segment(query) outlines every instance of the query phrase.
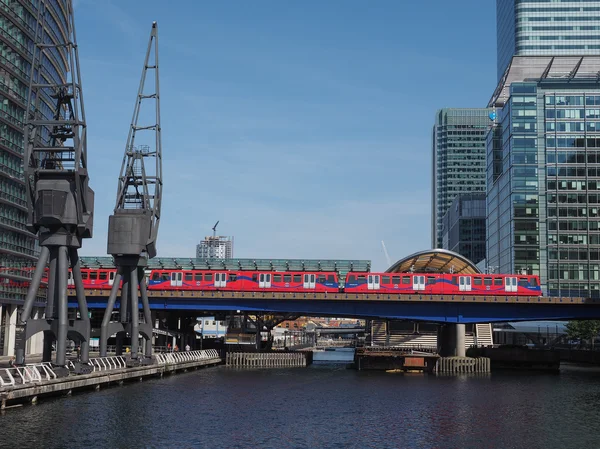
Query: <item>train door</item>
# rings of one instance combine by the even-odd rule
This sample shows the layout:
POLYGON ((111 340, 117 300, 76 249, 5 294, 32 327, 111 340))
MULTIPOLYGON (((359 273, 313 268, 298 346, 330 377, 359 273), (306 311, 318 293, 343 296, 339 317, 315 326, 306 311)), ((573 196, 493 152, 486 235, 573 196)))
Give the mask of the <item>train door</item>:
POLYGON ((469 276, 459 276, 459 291, 470 291, 472 290, 471 281, 471 277, 469 276))
POLYGON ((110 271, 109 274, 108 283, 111 287, 114 283, 114 281, 116 272, 114 271, 110 271))
POLYGON ((182 272, 172 272, 171 275, 171 286, 174 287, 178 287, 183 285, 183 279, 182 272))
POLYGON ((413 290, 418 291, 424 291, 425 289, 425 277, 423 276, 417 275, 413 275, 413 290))
POLYGON ((505 292, 517 292, 517 278, 515 277, 505 277, 505 292))
POLYGON ((259 287, 262 288, 270 288, 271 286, 271 274, 269 273, 260 273, 259 278, 259 287))
POLYGON ((71 270, 69 270, 68 275, 68 286, 73 286, 74 284, 74 279, 73 274, 71 270))
POLYGON ((214 286, 217 288, 225 288, 227 284, 227 273, 215 273, 215 277, 214 286))
POLYGON ((313 274, 304 274, 304 277, 303 288, 308 289, 314 289, 316 284, 315 281, 315 275, 313 274))
POLYGON ((380 288, 380 276, 378 275, 368 275, 368 290, 379 290, 380 288))

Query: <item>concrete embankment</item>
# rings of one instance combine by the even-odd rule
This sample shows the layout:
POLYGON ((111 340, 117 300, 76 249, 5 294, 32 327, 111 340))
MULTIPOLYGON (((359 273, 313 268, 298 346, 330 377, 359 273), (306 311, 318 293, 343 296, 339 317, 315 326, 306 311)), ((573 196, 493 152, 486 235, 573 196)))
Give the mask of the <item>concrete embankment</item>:
POLYGON ((154 363, 135 367, 126 367, 125 357, 112 357, 91 359, 89 364, 91 372, 87 374, 70 374, 64 377, 54 377, 54 373, 50 365, 34 364, 23 367, 9 369, 5 368, 0 369, 0 375, 2 382, 0 389, 0 410, 28 403, 35 403, 41 398, 53 396, 67 396, 77 391, 84 390, 95 390, 112 385, 119 385, 125 382, 141 381, 145 378, 160 377, 166 374, 173 374, 220 364, 222 360, 216 350, 206 350, 175 354, 158 354, 154 356, 154 363))

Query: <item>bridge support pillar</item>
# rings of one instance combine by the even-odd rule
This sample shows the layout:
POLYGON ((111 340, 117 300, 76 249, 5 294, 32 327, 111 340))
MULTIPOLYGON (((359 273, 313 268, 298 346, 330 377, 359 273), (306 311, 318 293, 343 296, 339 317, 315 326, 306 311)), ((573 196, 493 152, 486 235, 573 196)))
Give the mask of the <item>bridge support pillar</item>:
POLYGON ((438 325, 438 333, 437 337, 438 353, 443 357, 454 357, 452 356, 464 357, 466 352, 465 345, 465 324, 457 324, 451 323, 447 324, 438 325))
POLYGON ((389 319, 385 321, 385 346, 388 347, 390 346, 390 338, 391 334, 390 329, 390 321, 389 319))

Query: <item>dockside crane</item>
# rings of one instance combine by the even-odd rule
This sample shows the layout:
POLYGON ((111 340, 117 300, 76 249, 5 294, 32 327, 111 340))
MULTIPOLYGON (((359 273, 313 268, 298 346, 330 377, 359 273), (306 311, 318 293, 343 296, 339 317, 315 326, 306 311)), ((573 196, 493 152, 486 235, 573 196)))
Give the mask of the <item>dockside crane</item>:
POLYGON ((158 33, 157 23, 153 22, 132 119, 119 178, 116 203, 113 214, 109 217, 108 240, 107 252, 113 256, 117 269, 101 326, 100 345, 100 356, 107 356, 107 339, 116 332, 117 338, 117 355, 122 354, 123 340, 127 333, 131 339, 131 364, 140 363, 138 338, 140 333, 145 341, 144 355, 147 361, 152 354, 152 324, 144 270, 149 260, 156 256, 156 244, 160 219, 162 191, 162 147, 161 142, 158 33), (154 102, 154 112, 150 124, 139 124, 142 105, 154 102), (119 321, 110 321, 119 290, 121 290, 119 321), (139 322, 139 311, 138 290, 142 303, 144 322, 139 322), (153 74, 154 82, 146 83, 149 71, 153 74))
POLYGON ((17 323, 16 336, 16 360, 19 365, 25 363, 25 341, 37 332, 44 332, 43 361, 51 361, 52 345, 56 339, 56 365, 65 368, 67 337, 78 340, 81 348, 80 357, 82 363, 88 362, 89 352, 90 324, 78 255, 83 240, 92 236, 94 194, 88 184, 86 124, 72 0, 64 2, 67 9, 66 35, 61 34, 58 43, 50 36, 53 20, 45 0, 39 0, 38 5, 25 121, 24 140, 24 158, 28 213, 27 230, 38 235, 41 251, 29 289, 17 323), (49 265, 45 319, 32 319, 31 313, 48 260, 49 265), (68 267, 71 266, 79 309, 79 318, 70 321, 68 315, 68 267), (65 72, 60 82, 48 70, 44 61, 63 61, 65 72))

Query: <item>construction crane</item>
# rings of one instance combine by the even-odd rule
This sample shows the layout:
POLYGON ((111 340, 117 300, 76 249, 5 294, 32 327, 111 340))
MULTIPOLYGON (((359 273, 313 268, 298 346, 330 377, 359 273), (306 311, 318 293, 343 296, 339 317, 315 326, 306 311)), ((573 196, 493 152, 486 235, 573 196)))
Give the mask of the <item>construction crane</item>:
MULTIPOLYGON (((44 0, 40 0, 38 4, 27 105, 31 105, 25 118, 24 149, 25 178, 28 214, 27 229, 38 236, 41 250, 34 274, 21 312, 16 331, 16 358, 18 364, 24 364, 26 339, 39 332, 44 332, 43 361, 51 361, 52 345, 56 339, 56 366, 65 367, 68 335, 80 341, 80 361, 87 364, 89 355, 90 326, 78 255, 83 240, 92 236, 94 195, 88 184, 86 125, 72 1, 66 0, 67 15, 66 32, 57 43, 47 32, 52 29, 53 20, 44 0), (44 319, 31 319, 32 308, 48 261, 49 267, 46 310, 44 319), (72 269, 80 318, 69 322, 67 289, 69 265, 72 269), (55 59, 59 53, 66 64, 66 72, 61 81, 53 80, 44 64, 55 59)), ((60 372, 68 371, 61 367, 60 372)))
POLYGON ((219 225, 219 219, 212 228, 213 232, 212 240, 210 242, 210 247, 209 258, 212 259, 215 257, 216 234, 216 230, 218 223, 219 225))
POLYGON ((385 256, 387 261, 388 267, 391 267, 392 265, 392 263, 389 255, 384 242, 383 239, 381 242, 385 256))
POLYGON ((118 183, 117 199, 113 214, 109 218, 109 224, 107 252, 113 256, 117 270, 101 326, 100 345, 100 356, 107 356, 107 339, 116 332, 117 338, 116 354, 122 354, 124 337, 128 334, 131 339, 131 365, 140 362, 138 336, 141 334, 145 341, 144 354, 146 361, 150 359, 152 351, 152 324, 144 270, 149 260, 156 255, 156 244, 160 219, 162 191, 162 147, 161 142, 158 33, 157 23, 153 22, 123 160, 118 183), (149 124, 139 124, 142 105, 154 102, 153 121, 149 124), (122 280, 119 316, 119 321, 110 321, 120 286, 122 280), (141 298, 144 318, 144 323, 139 323, 139 310, 138 291, 141 298), (153 83, 148 83, 151 92, 146 92, 146 81, 150 70, 154 77, 153 83))

